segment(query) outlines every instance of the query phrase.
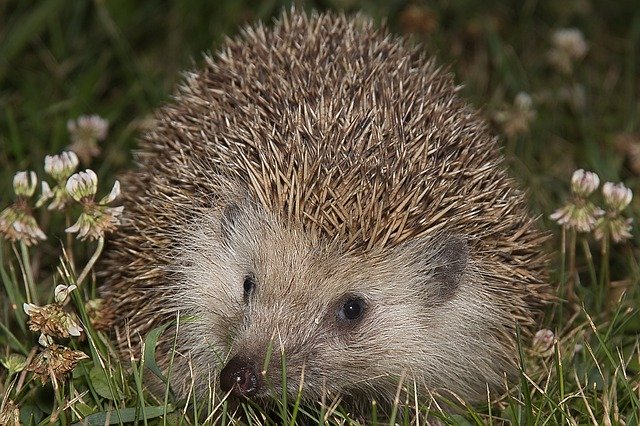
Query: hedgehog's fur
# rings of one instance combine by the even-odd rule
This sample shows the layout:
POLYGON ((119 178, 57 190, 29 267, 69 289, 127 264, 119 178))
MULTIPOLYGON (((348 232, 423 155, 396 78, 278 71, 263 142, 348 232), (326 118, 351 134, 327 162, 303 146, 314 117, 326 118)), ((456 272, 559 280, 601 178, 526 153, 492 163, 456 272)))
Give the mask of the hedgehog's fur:
MULTIPOLYGON (((146 134, 137 155, 138 169, 123 178, 127 222, 118 232, 105 256, 103 296, 118 314, 116 328, 120 350, 127 351, 127 331, 135 345, 150 329, 182 315, 172 376, 175 389, 183 395, 192 381, 198 394, 218 387, 214 378, 230 357, 243 357, 261 368, 269 346, 274 351, 256 398, 281 395, 280 351, 285 353, 288 391, 295 395, 303 373, 302 398, 319 400, 324 392, 360 399, 392 400, 399 380, 415 383, 420 398, 436 392, 454 393, 469 401, 486 400, 486 389, 504 386, 504 374, 514 372, 516 322, 527 331, 550 292, 545 282, 543 235, 527 212, 523 195, 506 175, 498 144, 477 112, 460 99, 450 77, 401 40, 377 29, 370 20, 328 14, 308 16, 294 11, 283 15, 270 29, 257 24, 225 44, 215 58, 207 57, 205 67, 187 75, 173 102, 159 111, 154 129, 146 134), (360 297, 367 303, 363 317, 353 323, 338 315, 348 294, 360 297), (248 275, 257 282, 252 294, 244 296, 243 281, 248 275)), ((172 342, 170 338, 158 348, 160 359, 166 362, 172 342)))

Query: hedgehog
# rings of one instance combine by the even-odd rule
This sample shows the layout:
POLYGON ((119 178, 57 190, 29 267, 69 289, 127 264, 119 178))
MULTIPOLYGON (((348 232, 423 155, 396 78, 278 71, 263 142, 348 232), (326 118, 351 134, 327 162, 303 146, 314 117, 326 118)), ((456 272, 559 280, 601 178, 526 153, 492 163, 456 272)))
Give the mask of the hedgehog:
POLYGON ((259 23, 244 28, 238 36, 226 40, 215 56, 206 55, 202 67, 186 74, 172 101, 157 111, 153 128, 141 137, 135 168, 123 176, 125 222, 109 242, 101 269, 103 298, 116 316, 113 326, 116 344, 125 357, 138 356, 148 331, 171 324, 156 347, 159 364, 171 367, 170 387, 179 395, 213 393, 265 403, 284 394, 315 402, 331 395, 354 401, 392 402, 399 384, 415 391, 421 401, 437 395, 454 395, 468 402, 487 401, 487 391, 498 391, 517 369, 517 329, 529 334, 550 296, 543 245, 547 237, 526 207, 526 196, 509 176, 498 141, 478 111, 462 99, 451 75, 417 47, 361 15, 283 11, 270 27, 259 23))

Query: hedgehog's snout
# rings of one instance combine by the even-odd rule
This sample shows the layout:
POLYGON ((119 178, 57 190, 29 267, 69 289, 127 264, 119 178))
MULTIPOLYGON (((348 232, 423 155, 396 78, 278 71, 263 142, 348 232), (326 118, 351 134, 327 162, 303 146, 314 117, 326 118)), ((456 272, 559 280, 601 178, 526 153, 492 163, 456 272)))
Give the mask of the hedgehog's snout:
POLYGON ((255 395, 261 386, 261 381, 260 376, 256 371, 255 365, 249 361, 238 357, 233 357, 220 372, 220 386, 223 392, 228 392, 237 397, 245 397, 249 398, 255 395))

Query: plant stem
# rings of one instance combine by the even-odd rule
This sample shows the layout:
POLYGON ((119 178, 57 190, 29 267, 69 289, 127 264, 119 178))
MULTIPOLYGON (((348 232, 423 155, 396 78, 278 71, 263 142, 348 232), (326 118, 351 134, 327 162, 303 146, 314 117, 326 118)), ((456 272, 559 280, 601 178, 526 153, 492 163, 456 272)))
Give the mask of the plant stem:
MULTIPOLYGON (((561 236, 561 246, 560 250, 561 254, 560 271, 560 284, 558 290, 558 296, 560 300, 566 297, 566 262, 567 258, 566 253, 567 241, 567 229, 563 225, 561 236)), ((564 306, 564 303, 558 303, 558 315, 560 323, 562 323, 564 306)))
POLYGON ((577 275, 576 266, 576 245, 577 233, 575 229, 570 230, 569 250, 568 255, 569 255, 568 266, 568 275, 566 293, 566 297, 569 302, 575 302, 577 299, 575 292, 575 283, 577 275))
POLYGON ((32 304, 36 293, 35 284, 31 267, 31 263, 29 255, 29 251, 27 246, 24 241, 20 241, 21 260, 23 271, 25 283, 25 289, 27 297, 27 301, 32 304))
POLYGON ((609 237, 607 236, 601 240, 601 256, 600 275, 598 285, 598 299, 597 304, 598 308, 598 312, 602 312, 603 310, 608 310, 609 306, 609 298, 611 294, 611 284, 609 266, 609 237))
MULTIPOLYGON (((71 233, 66 232, 66 240, 67 254, 72 271, 75 273, 75 267, 73 247, 73 241, 74 239, 71 233)), ((70 214, 68 208, 65 211, 65 223, 66 225, 65 230, 71 226, 71 221, 70 214)))
POLYGON ((80 286, 91 270, 97 260, 101 254, 104 247, 104 236, 101 236, 98 241, 98 245, 94 253, 86 265, 82 272, 78 277, 76 281, 76 286, 80 286))

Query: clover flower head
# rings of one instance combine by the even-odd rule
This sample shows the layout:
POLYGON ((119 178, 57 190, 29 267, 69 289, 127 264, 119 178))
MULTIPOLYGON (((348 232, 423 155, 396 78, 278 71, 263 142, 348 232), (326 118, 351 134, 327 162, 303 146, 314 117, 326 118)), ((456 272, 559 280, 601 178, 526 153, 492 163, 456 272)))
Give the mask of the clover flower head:
POLYGON ((43 231, 41 230, 27 205, 23 202, 19 202, 0 212, 0 232, 8 241, 22 241, 28 246, 35 244, 40 240, 46 240, 47 238, 43 231))
POLYGON ((83 330, 78 323, 74 315, 68 313, 58 304, 50 304, 41 307, 31 303, 24 303, 23 308, 25 312, 30 318, 28 323, 30 330, 41 333, 40 342, 44 347, 52 343, 52 337, 65 338, 72 336, 79 336, 83 330))
POLYGON ((599 187, 600 180, 597 174, 593 172, 582 170, 584 169, 577 169, 573 174, 571 180, 571 186, 572 192, 580 197, 587 197, 595 191, 599 187))
POLYGON ((20 419, 20 410, 17 404, 12 400, 7 397, 3 397, 0 401, 0 425, 17 426, 21 424, 20 419))
POLYGON ((621 243, 632 238, 631 230, 633 221, 631 218, 625 218, 617 214, 608 213, 598 220, 594 230, 594 237, 599 241, 609 238, 615 243, 621 243))
POLYGON ((13 182, 13 186, 15 194, 20 197, 29 198, 33 195, 37 186, 38 179, 36 173, 32 171, 29 172, 25 171, 20 171, 14 175, 13 182))
POLYGON ((554 333, 550 330, 546 329, 541 329, 535 333, 532 343, 532 351, 534 355, 541 357, 546 357, 551 356, 554 352, 554 347, 555 337, 554 333))
POLYGON ((74 173, 79 163, 79 159, 75 153, 71 151, 65 151, 58 155, 49 155, 45 156, 45 160, 44 171, 48 174, 57 182, 62 183, 67 180, 70 175, 74 173))
POLYGON ((533 102, 531 97, 528 93, 524 92, 519 92, 516 96, 514 100, 514 104, 517 109, 522 110, 531 110, 533 106, 533 102))
POLYGON ((83 205, 83 211, 75 224, 65 230, 69 233, 78 233, 77 237, 84 240, 85 238, 96 239, 113 230, 120 224, 120 220, 124 207, 109 207, 108 204, 112 202, 119 196, 121 191, 119 182, 115 181, 110 193, 99 201, 95 202, 94 198, 97 191, 97 177, 93 171, 89 169, 84 172, 80 172, 73 175, 68 179, 66 187, 68 192, 72 197, 83 205))
POLYGON ((70 196, 80 203, 83 199, 92 200, 97 191, 97 176, 93 170, 88 169, 83 172, 79 172, 68 178, 66 185, 66 189, 70 196))
POLYGON ((71 135, 74 141, 86 141, 90 140, 97 141, 102 141, 107 137, 109 121, 95 114, 93 115, 87 115, 78 117, 76 120, 69 120, 67 123, 67 128, 71 135))
POLYGON ((536 116, 536 112, 533 106, 533 101, 530 95, 525 92, 519 92, 514 99, 513 106, 505 110, 499 111, 494 114, 494 118, 502 127, 505 134, 509 137, 514 137, 520 134, 528 132, 531 124, 536 116))
POLYGON ((588 50, 588 45, 582 32, 576 28, 563 28, 555 31, 552 36, 552 41, 555 48, 563 52, 573 59, 579 59, 585 56, 588 50))
POLYGON ((106 138, 108 131, 108 121, 97 115, 82 116, 75 120, 68 120, 67 127, 71 136, 72 143, 68 148, 77 154, 82 163, 86 165, 90 163, 92 158, 100 155, 100 149, 98 146, 98 141, 102 141, 106 138))
POLYGON ((574 202, 570 202, 550 215, 550 218, 566 228, 575 229, 579 232, 590 232, 595 228, 598 220, 604 213, 604 211, 590 202, 585 200, 578 200, 574 202))
POLYGON ((41 381, 44 385, 49 379, 61 380, 72 371, 79 362, 89 358, 85 353, 55 344, 51 344, 36 356, 26 369, 33 372, 41 381))
POLYGON ((588 44, 585 40, 583 33, 579 30, 575 28, 563 28, 555 31, 552 35, 552 42, 553 46, 547 54, 548 61, 559 71, 565 74, 571 74, 573 71, 573 66, 574 62, 584 57, 588 50, 588 44))
POLYGON ((613 210, 620 212, 626 208, 630 203, 633 197, 633 192, 622 183, 615 184, 611 182, 606 182, 603 186, 602 191, 604 199, 606 205, 613 210))
POLYGON ((14 374, 20 372, 25 368, 26 364, 26 358, 24 355, 13 353, 8 356, 0 361, 0 362, 9 372, 9 374, 14 374))

